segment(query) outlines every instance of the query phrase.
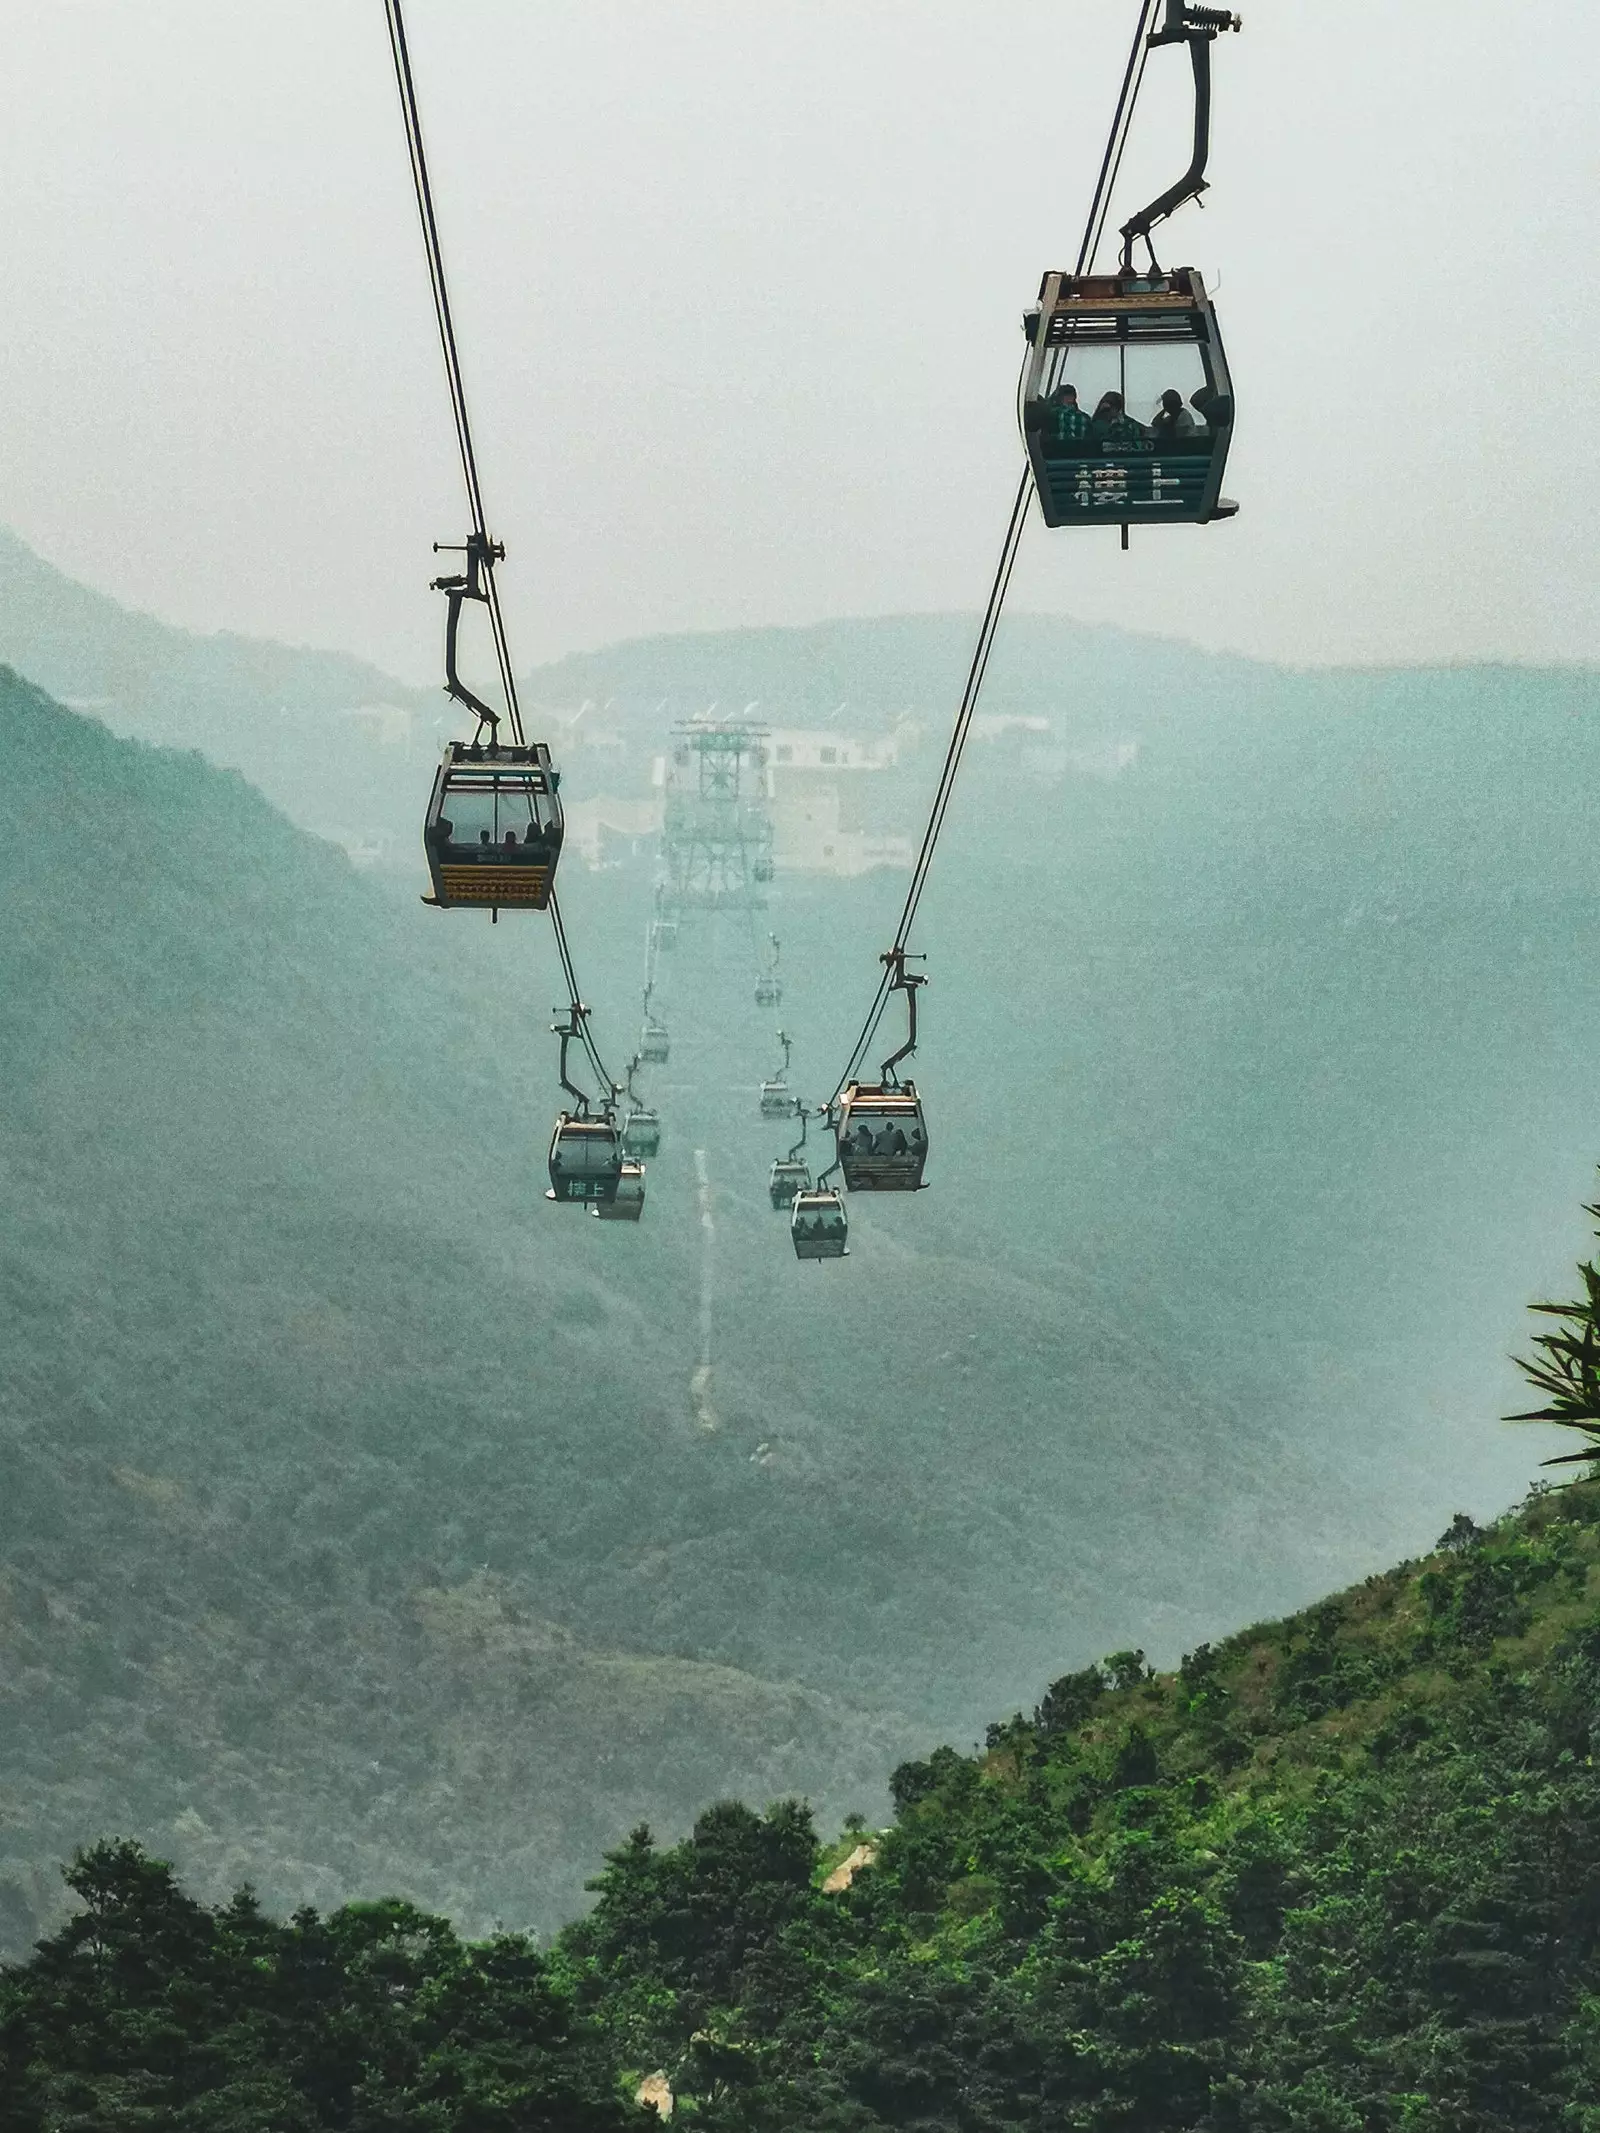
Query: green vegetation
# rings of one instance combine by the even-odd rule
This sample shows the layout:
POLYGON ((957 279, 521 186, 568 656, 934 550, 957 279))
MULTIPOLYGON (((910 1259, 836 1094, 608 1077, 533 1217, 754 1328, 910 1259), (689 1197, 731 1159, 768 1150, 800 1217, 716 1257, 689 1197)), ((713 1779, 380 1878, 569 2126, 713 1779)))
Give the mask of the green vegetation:
MULTIPOLYGON (((1546 1465, 1584 1464, 1600 1456, 1600 1268, 1591 1260, 1577 1266, 1584 1294, 1576 1300, 1535 1303, 1532 1310, 1557 1322, 1555 1330, 1535 1337, 1533 1358, 1518 1365, 1535 1389, 1547 1395, 1547 1406, 1508 1418, 1516 1421, 1549 1422, 1577 1431, 1587 1440, 1584 1448, 1546 1461, 1546 1465)), ((1600 1218, 1600 1205, 1589 1203, 1584 1212, 1600 1218)))
POLYGON ((659 1847, 644 1827, 607 1856, 592 1911, 542 1956, 513 1936, 463 1947, 444 1923, 391 1903, 271 1924, 247 1894, 209 1911, 183 1897, 166 1869, 121 1845, 87 1853, 71 1876, 84 1909, 0 1985, 0 2111, 15 2128, 359 2128, 364 2133, 528 2132, 625 2124, 641 2079, 664 2076, 680 2123, 725 2133, 1022 2133, 1595 2133, 1600 2102, 1600 1482, 1585 1479, 1485 1528, 1458 1516, 1435 1553, 1283 1621, 1255 1626, 1153 1674, 1134 1650, 1065 1677, 968 1757, 945 1748, 894 1773, 894 1826, 822 1846, 802 1805, 712 1807, 683 1842, 659 1847))

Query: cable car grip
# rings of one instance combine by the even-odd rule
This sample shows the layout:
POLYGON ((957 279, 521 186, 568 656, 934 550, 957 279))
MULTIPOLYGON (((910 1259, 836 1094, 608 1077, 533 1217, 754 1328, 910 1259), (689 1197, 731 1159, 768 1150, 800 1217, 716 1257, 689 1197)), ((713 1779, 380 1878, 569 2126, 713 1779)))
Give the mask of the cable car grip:
POLYGON ((446 635, 446 693, 472 711, 481 723, 496 733, 500 716, 461 680, 458 669, 458 634, 463 602, 470 600, 487 604, 490 597, 485 579, 496 561, 505 559, 505 545, 474 532, 464 544, 433 544, 434 552, 464 553, 466 560, 466 573, 439 577, 430 582, 430 589, 445 591, 448 604, 446 635))
POLYGON ((1190 166, 1181 178, 1121 226, 1123 272, 1132 272, 1134 242, 1144 240, 1153 272, 1160 272, 1150 239, 1152 229, 1191 199, 1198 201, 1207 186, 1205 171, 1209 154, 1211 91, 1210 47, 1218 35, 1242 29, 1242 17, 1228 10, 1186 5, 1184 0, 1167 0, 1167 12, 1160 28, 1149 35, 1147 48, 1186 42, 1190 50, 1195 102, 1193 150, 1190 166))
POLYGON ((894 948, 879 957, 890 971, 889 991, 902 991, 906 994, 908 1017, 908 1034, 906 1042, 880 1066, 880 1083, 891 1087, 898 1081, 894 1070, 900 1061, 914 1054, 917 1042, 917 992, 928 981, 925 974, 907 972, 907 960, 924 961, 923 955, 912 956, 904 948, 894 948))
MULTIPOLYGON (((577 1116, 589 1116, 590 1100, 587 1093, 571 1082, 568 1071, 569 1044, 582 1036, 582 1021, 588 1017, 590 1009, 574 1000, 565 1011, 565 1019, 551 1024, 551 1030, 560 1040, 558 1075, 561 1087, 577 1103, 577 1116)), ((563 1011, 558 1008, 552 1011, 559 1014, 563 1011)))

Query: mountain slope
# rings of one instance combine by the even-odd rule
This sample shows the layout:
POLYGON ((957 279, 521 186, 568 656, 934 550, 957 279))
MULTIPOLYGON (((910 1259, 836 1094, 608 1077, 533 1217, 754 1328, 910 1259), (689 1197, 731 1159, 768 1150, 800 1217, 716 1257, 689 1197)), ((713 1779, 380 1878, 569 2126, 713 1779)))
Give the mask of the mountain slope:
POLYGON ((994 1725, 980 1754, 940 1753, 895 1773, 896 1823, 862 1848, 856 1831, 822 1852, 793 1815, 709 1810, 685 1845, 658 1851, 643 1832, 610 1856, 595 1912, 565 1936, 563 1972, 579 2006, 601 2017, 622 2067, 660 2069, 685 2123, 721 2128, 1111 2129, 1416 2129, 1437 2133, 1548 2133, 1590 2125, 1600 2096, 1600 1787, 1594 1759, 1600 1666, 1600 1487, 1591 1481, 1480 1530, 1459 1517, 1435 1553, 1286 1620, 1253 1626, 1155 1676, 1134 1651, 1057 1681, 1032 1716, 994 1725))
POLYGON ((1482 1528, 1458 1515, 1434 1552, 1283 1621, 1256 1624, 1156 1675, 1132 1649, 1056 1680, 1032 1714, 997 1723, 970 1757, 944 1749, 894 1772, 895 1822, 820 1845, 804 1804, 708 1806, 684 1842, 662 1848, 642 1826, 607 1855, 595 1909, 545 1954, 513 1937, 464 1946, 446 1923, 388 1899, 274 1923, 247 1893, 208 1911, 135 1847, 103 1842, 72 1868, 80 1914, 0 1980, 0 2104, 21 2133, 138 2110, 171 2126, 423 2124, 450 2133, 496 2124, 572 2129, 674 2122, 716 2133, 1112 2133, 1586 2133, 1600 2102, 1600 1720, 1600 1483, 1589 1480, 1482 1528))
POLYGON ((671 1346, 599 1273, 608 1240, 546 1208, 521 1079, 528 1011, 459 939, 401 951, 395 910, 244 786, 190 759, 116 740, 5 675, 0 709, 19 805, 0 871, 10 924, 0 944, 0 1164, 9 1209, 0 1267, 6 1326, 0 1385, 8 1484, 0 1514, 6 1590, 0 1775, 13 1886, 37 1891, 41 1866, 106 1815, 290 1898, 383 1873, 469 1917, 572 1902, 577 1859, 639 1811, 683 1813, 707 1782, 856 1788, 901 1720, 663 1646, 641 1581, 597 1606, 617 1562, 703 1494, 671 1346), (441 1821, 439 1768, 459 1768, 462 1806, 441 1821))

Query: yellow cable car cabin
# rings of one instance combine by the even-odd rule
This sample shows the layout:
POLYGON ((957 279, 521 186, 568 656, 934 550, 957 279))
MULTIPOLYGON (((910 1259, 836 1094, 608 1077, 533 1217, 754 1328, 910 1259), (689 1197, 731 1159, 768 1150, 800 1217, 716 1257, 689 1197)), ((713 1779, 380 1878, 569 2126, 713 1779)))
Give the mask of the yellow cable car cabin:
POLYGON ((645 1173, 643 1163, 624 1159, 621 1164, 613 1197, 596 1200, 590 1204, 590 1214, 602 1220, 638 1222, 642 1215, 645 1197, 645 1173))
POLYGON ((791 1237, 797 1258, 803 1260, 833 1259, 848 1255, 848 1218, 841 1195, 833 1190, 815 1188, 797 1191, 791 1205, 791 1237))
POLYGON ((426 900, 440 907, 547 909, 563 837, 563 818, 549 748, 543 743, 519 746, 450 741, 437 772, 425 822, 424 841, 434 894, 426 900))
POLYGON ((1021 397, 1022 429, 1045 522, 1052 527, 1206 522, 1235 515, 1238 506, 1220 495, 1235 411, 1231 380, 1214 311, 1197 270, 1181 268, 1165 272, 1044 276, 1039 303, 1023 320, 1030 344, 1021 397))
POLYGON ((835 1128, 839 1161, 846 1187, 852 1191, 914 1191, 920 1189, 928 1147, 926 1124, 914 1082, 883 1084, 850 1083, 839 1098, 835 1128))
POLYGON ((571 1202, 603 1202, 613 1199, 618 1191, 624 1164, 620 1134, 611 1116, 572 1115, 563 1111, 558 1118, 550 1146, 548 1165, 551 1184, 545 1196, 551 1200, 571 1202))

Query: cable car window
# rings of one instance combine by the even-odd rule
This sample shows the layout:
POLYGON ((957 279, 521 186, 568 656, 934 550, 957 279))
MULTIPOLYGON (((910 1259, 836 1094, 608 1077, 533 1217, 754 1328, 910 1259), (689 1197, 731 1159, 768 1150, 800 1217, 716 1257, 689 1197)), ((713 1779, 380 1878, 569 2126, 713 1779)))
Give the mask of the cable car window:
POLYGON ((525 780, 499 780, 466 786, 453 782, 444 800, 445 817, 451 823, 450 842, 456 846, 491 846, 511 849, 530 840, 543 841, 544 830, 539 811, 540 797, 525 780))
POLYGON ((1067 347, 1051 350, 1045 376, 1043 439, 1046 452, 1077 452, 1102 443, 1113 450, 1150 439, 1185 448, 1209 450, 1213 431, 1206 417, 1208 378, 1199 346, 1192 342, 1168 347, 1067 347))

